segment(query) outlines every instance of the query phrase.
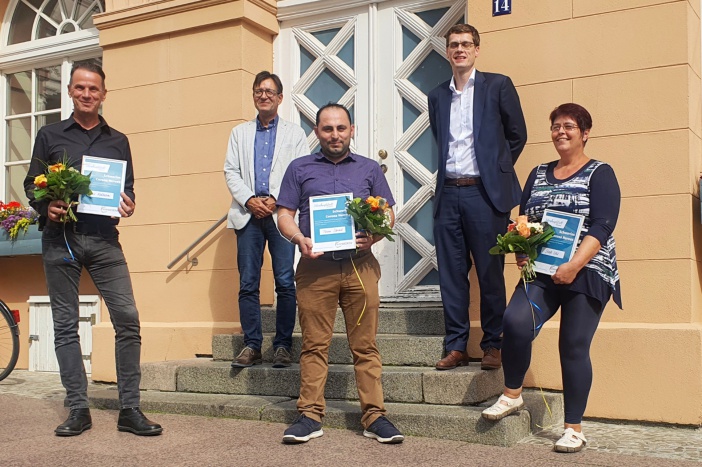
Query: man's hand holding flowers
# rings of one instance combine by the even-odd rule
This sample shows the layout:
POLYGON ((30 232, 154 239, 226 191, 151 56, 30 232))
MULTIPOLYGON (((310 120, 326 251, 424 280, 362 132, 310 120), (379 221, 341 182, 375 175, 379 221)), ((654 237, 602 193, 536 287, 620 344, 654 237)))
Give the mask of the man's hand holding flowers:
POLYGON ((89 175, 84 175, 74 168, 69 166, 68 159, 64 154, 64 160, 47 166, 46 172, 35 177, 34 182, 34 197, 36 201, 46 200, 50 202, 47 213, 48 219, 57 222, 77 221, 76 217, 71 207, 77 204, 76 199, 78 195, 91 195, 89 175))
POLYGON ((371 196, 366 199, 356 198, 347 202, 347 213, 352 216, 359 231, 356 234, 358 250, 365 250, 370 249, 374 242, 387 238, 391 241, 395 241, 392 237, 396 233, 391 229, 394 222, 394 213, 384 198, 377 196, 371 196))

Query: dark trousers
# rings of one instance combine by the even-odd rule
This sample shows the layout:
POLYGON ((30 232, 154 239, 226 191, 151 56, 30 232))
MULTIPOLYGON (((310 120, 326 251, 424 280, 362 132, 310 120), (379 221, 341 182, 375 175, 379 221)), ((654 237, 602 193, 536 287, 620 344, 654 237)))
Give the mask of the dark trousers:
POLYGON ((273 343, 274 348, 283 347, 290 350, 292 346, 292 337, 296 316, 296 296, 294 276, 294 245, 288 242, 279 232, 272 216, 261 219, 252 218, 244 228, 235 231, 237 236, 237 260, 240 278, 239 301, 239 310, 245 345, 257 350, 261 349, 263 339, 261 321, 260 298, 260 283, 264 257, 264 252, 267 242, 271 258, 277 299, 276 310, 276 332, 273 343))
POLYGON ((496 211, 489 200, 482 185, 463 187, 447 186, 443 188, 441 201, 434 222, 434 231, 441 295, 443 304, 446 334, 445 351, 458 350, 462 352, 466 350, 470 324, 468 312, 470 292, 468 274, 474 261, 480 290, 480 316, 483 335, 480 345, 483 350, 490 348, 501 349, 502 318, 506 304, 506 296, 504 280, 504 257, 500 255, 489 255, 488 250, 495 245, 497 235, 505 233, 509 220, 509 214, 496 211))
POLYGON ((559 307, 562 309, 559 333, 559 348, 564 396, 565 422, 571 424, 581 424, 592 383, 592 367, 589 352, 591 343, 601 317, 603 307, 599 301, 586 295, 564 289, 545 289, 532 285, 525 289, 521 282, 516 289, 505 312, 504 319, 504 337, 502 351, 502 359, 506 387, 512 389, 520 388, 530 364, 531 358, 532 342, 538 334, 543 324, 555 315, 559 307))
POLYGON ((119 242, 117 228, 111 227, 102 232, 88 235, 73 233, 70 223, 64 236, 63 228, 46 228, 43 233, 42 242, 43 261, 52 311, 55 336, 55 350, 60 370, 60 374, 70 408, 85 408, 89 407, 87 395, 87 379, 83 362, 78 331, 79 325, 79 284, 83 266, 87 270, 107 306, 115 332, 115 354, 118 390, 121 408, 138 407, 140 403, 139 385, 141 376, 140 365, 141 337, 139 317, 135 302, 128 268, 119 242), (75 257, 73 261, 67 248, 67 240, 75 257))

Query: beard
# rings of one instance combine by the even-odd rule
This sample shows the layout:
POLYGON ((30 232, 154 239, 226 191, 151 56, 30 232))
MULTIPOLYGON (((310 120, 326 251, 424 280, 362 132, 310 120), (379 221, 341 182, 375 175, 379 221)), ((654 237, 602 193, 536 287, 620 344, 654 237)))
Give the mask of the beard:
POLYGON ((348 144, 343 144, 337 148, 333 148, 328 146, 326 147, 322 146, 322 153, 328 158, 332 160, 338 160, 344 158, 348 154, 350 145, 348 144))

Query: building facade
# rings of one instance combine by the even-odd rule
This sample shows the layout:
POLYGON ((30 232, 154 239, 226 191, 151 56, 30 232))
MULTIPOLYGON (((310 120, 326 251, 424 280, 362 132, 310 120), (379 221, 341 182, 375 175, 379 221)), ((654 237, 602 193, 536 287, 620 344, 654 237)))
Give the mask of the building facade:
MULTIPOLYGON (((698 182, 702 167, 701 1, 621 0, 517 0, 510 15, 492 16, 493 0, 443 1, 409 0, 368 1, 310 0, 94 0, 11 0, 0 5, 5 10, 0 51, 0 95, 5 123, 0 132, 3 154, 0 199, 24 201, 21 186, 37 128, 71 113, 65 89, 71 62, 85 58, 101 59, 107 75, 108 96, 102 112, 110 124, 130 136, 136 174, 137 212, 120 224, 121 240, 129 263, 142 320, 143 361, 173 360, 211 354, 211 335, 238 331, 236 241, 232 231, 219 227, 188 255, 199 264, 181 260, 170 270, 166 265, 226 213, 230 198, 221 169, 230 128, 254 116, 250 86, 257 71, 273 68, 285 85, 282 115, 306 128, 311 150, 317 146, 312 130, 316 110, 330 100, 350 106, 357 131, 353 149, 382 163, 396 198, 398 242, 381 245, 383 301, 394 302, 438 301, 431 213, 437 158, 428 124, 426 93, 450 76, 442 35, 453 24, 467 20, 482 32, 478 69, 509 74, 517 87, 528 123, 529 141, 515 168, 522 183, 534 165, 558 158, 550 141, 548 115, 559 103, 578 102, 592 112, 594 123, 587 154, 611 164, 618 176, 623 198, 616 236, 625 310, 609 303, 593 344, 594 383, 586 416, 699 425, 702 421, 702 236, 698 182)), ((22 350, 18 367, 27 367, 28 297, 46 294, 40 256, 0 257, 0 297, 22 312, 22 350)), ((557 348, 558 318, 545 326, 535 347, 527 385, 558 389, 561 385, 557 348)), ((94 380, 114 381, 113 331, 104 305, 100 322, 93 327, 92 376, 94 380)), ((262 290, 263 302, 274 303, 271 267, 267 259, 262 290)), ((508 258, 507 283, 517 283, 518 273, 508 258)), ((478 356, 479 334, 473 331, 468 350, 478 356)), ((80 293, 91 296, 97 292, 86 276, 80 293)), ((479 329, 478 309, 470 308, 474 329, 479 329)))

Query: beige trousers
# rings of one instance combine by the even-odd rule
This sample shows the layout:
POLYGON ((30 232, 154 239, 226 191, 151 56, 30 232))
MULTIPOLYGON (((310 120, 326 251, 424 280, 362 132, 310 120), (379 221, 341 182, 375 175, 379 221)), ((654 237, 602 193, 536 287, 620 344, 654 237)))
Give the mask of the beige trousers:
POLYGON ((301 386, 297 407, 299 412, 316 421, 321 421, 325 414, 324 392, 328 373, 328 352, 332 337, 337 306, 341 307, 345 318, 348 341, 353 358, 355 377, 363 415, 361 422, 365 429, 379 417, 385 415, 381 378, 382 366, 376 340, 378 325, 379 298, 378 283, 381 275, 379 263, 372 254, 368 253, 361 257, 337 261, 301 259, 296 272, 298 310, 303 339, 300 360, 301 386))

